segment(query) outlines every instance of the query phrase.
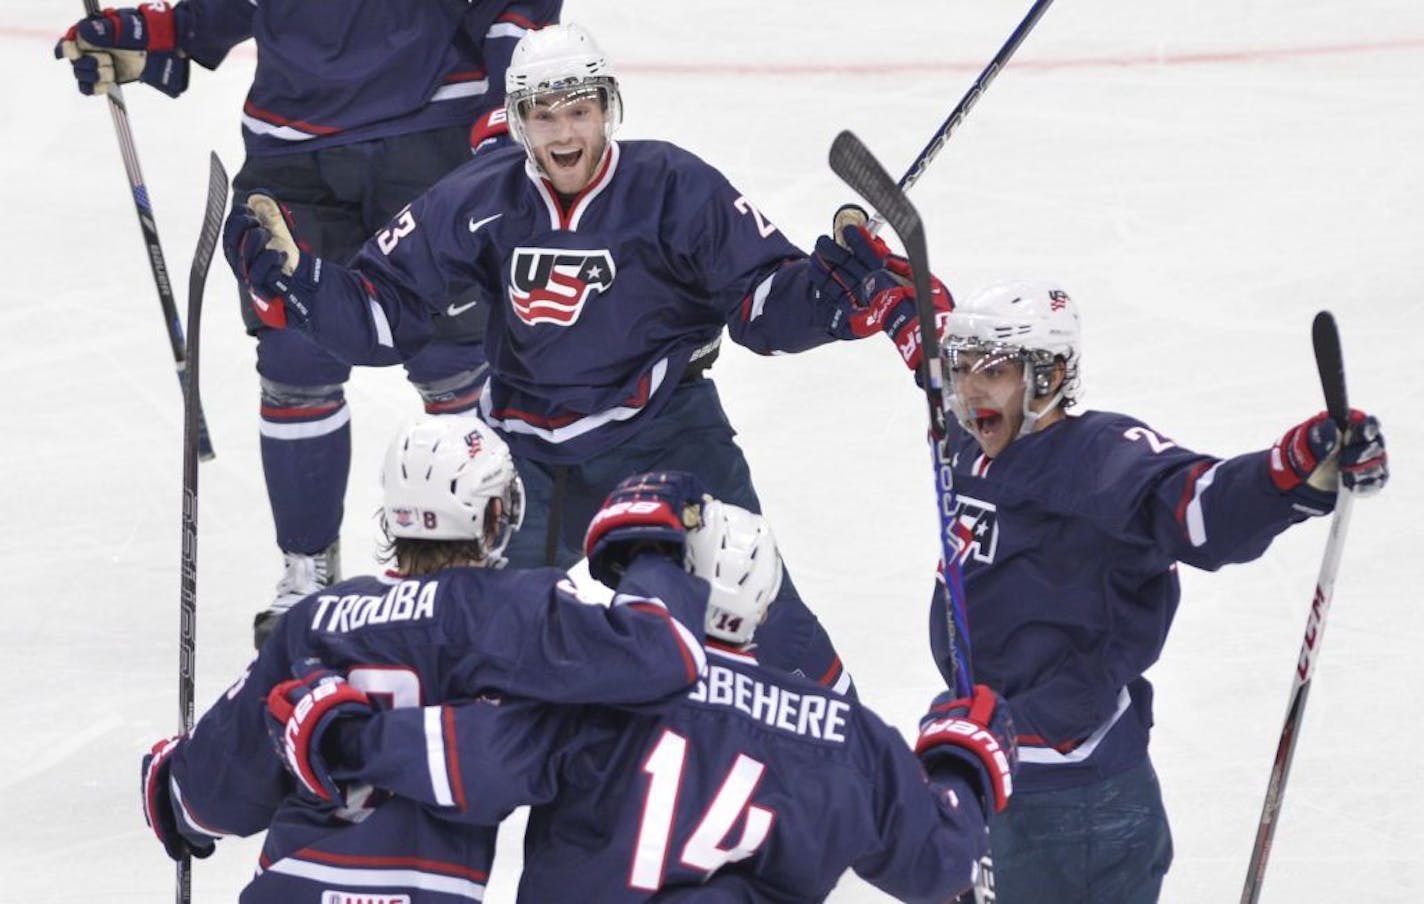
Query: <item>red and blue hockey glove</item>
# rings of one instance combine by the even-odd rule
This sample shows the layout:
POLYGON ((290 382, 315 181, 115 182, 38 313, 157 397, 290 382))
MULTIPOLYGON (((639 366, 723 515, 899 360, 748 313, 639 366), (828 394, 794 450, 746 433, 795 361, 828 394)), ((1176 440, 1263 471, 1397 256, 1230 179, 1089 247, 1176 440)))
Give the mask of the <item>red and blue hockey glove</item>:
POLYGON ((1279 490, 1298 496, 1304 501, 1326 507, 1331 504, 1339 484, 1360 496, 1372 495, 1382 489, 1389 477, 1388 462, 1384 439, 1377 418, 1356 409, 1350 409, 1347 440, 1341 445, 1338 428, 1324 411, 1290 429, 1271 449, 1269 464, 1272 481, 1279 490))
POLYGON ((952 691, 940 692, 920 722, 920 735, 914 749, 932 780, 939 770, 951 770, 971 781, 977 788, 986 812, 1002 812, 1012 793, 1012 778, 1019 765, 1013 722, 1003 699, 988 686, 974 685, 971 697, 952 699, 952 691))
POLYGON ((259 320, 268 327, 279 329, 306 324, 311 319, 312 305, 321 280, 322 260, 301 249, 295 235, 295 227, 290 210, 268 194, 258 191, 234 205, 224 227, 223 246, 228 262, 240 283, 248 291, 250 303, 259 320))
POLYGON ((706 491, 700 479, 687 472, 648 472, 626 478, 611 492, 591 521, 585 537, 585 549, 590 575, 614 590, 628 565, 636 555, 650 548, 667 555, 681 565, 684 559, 687 530, 700 526, 706 491))
MULTIPOLYGON (((872 235, 864 226, 867 221, 863 209, 847 204, 838 211, 835 220, 838 238, 827 235, 818 239, 812 256, 813 282, 821 297, 831 299, 833 306, 829 330, 838 339, 854 341, 883 331, 891 338, 906 365, 918 374, 922 358, 918 305, 911 285, 912 273, 908 260, 892 253, 884 240, 872 235)), ((932 302, 936 313, 936 329, 942 330, 954 302, 946 286, 931 273, 932 302)))
POLYGON ((135 8, 107 9, 99 15, 83 19, 71 26, 55 47, 55 58, 70 60, 80 92, 85 95, 106 94, 112 85, 140 80, 175 98, 187 88, 190 61, 176 45, 180 27, 173 3, 153 2, 135 8))
MULTIPOLYGON (((303 676, 279 683, 268 694, 269 727, 279 756, 287 769, 308 792, 320 800, 345 806, 345 791, 332 773, 339 767, 353 765, 356 755, 353 749, 360 731, 376 710, 366 694, 350 685, 342 675, 316 667, 303 676)), ((308 665, 320 666, 314 659, 308 665)))
POLYGON ((169 782, 172 756, 181 742, 181 737, 171 737, 155 743, 142 760, 141 775, 144 817, 147 824, 153 831, 169 857, 178 862, 186 856, 204 858, 212 854, 216 843, 210 838, 204 843, 195 843, 180 831, 169 782))
POLYGON ((505 108, 502 106, 492 109, 477 119, 469 131, 469 142, 472 156, 484 150, 491 150, 512 144, 513 140, 509 134, 505 108))

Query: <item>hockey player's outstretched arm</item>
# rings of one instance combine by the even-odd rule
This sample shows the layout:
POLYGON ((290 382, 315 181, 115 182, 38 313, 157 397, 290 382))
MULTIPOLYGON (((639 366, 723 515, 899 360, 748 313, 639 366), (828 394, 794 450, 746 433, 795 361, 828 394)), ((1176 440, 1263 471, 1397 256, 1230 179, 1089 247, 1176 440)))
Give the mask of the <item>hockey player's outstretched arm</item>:
MULTIPOLYGON (((421 274, 399 279, 399 269, 365 274, 354 265, 348 268, 305 251, 306 244, 288 208, 270 192, 257 191, 235 202, 222 233, 222 249, 257 318, 270 329, 297 329, 344 362, 355 364, 396 364, 422 349, 433 333, 431 310, 423 298, 446 299, 440 269, 415 268, 421 274)), ((411 215, 409 207, 396 216, 396 225, 377 235, 373 243, 399 230, 411 215)), ((407 256, 420 256, 419 239, 410 239, 402 245, 407 256)))

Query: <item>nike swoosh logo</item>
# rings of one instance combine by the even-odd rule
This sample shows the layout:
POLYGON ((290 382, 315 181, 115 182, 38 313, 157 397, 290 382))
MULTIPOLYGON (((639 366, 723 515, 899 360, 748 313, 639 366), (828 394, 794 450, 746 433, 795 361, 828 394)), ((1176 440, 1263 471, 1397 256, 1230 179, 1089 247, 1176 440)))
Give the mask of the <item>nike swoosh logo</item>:
POLYGON ((498 213, 484 219, 477 221, 472 217, 469 222, 469 231, 473 234, 485 225, 501 217, 503 213, 498 213))
POLYGON ((457 316, 465 311, 470 309, 477 305, 478 301, 473 301, 468 303, 460 305, 450 304, 447 309, 447 315, 451 317, 457 316))

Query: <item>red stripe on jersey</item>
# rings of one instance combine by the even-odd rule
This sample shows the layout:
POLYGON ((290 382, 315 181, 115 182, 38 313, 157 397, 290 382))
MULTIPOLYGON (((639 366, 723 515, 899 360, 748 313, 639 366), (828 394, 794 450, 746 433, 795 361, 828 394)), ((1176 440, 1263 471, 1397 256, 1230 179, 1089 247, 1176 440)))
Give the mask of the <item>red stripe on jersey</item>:
POLYGON ((316 135, 329 135, 338 133, 343 130, 335 127, 322 126, 299 120, 290 120, 265 110, 258 108, 248 100, 244 104, 244 110, 247 114, 270 124, 289 127, 316 135))
POLYGON ((843 669, 842 663, 837 655, 829 669, 818 679, 819 683, 825 686, 831 686, 838 677, 843 669))
POLYGON ((1204 461, 1194 466, 1189 470, 1182 494, 1175 512, 1176 521, 1180 524, 1184 524, 1187 510, 1195 494, 1197 482, 1200 477, 1214 463, 1210 461, 1204 461))
POLYGON ((526 29, 536 29, 543 26, 528 18, 513 12, 506 12, 497 17, 496 22, 505 22, 513 24, 526 29))
POLYGON ((671 626, 672 616, 666 609, 658 605, 650 603, 630 603, 628 607, 641 612, 650 612, 658 615, 669 623, 669 628, 685 666, 689 682, 696 679, 699 674, 695 660, 679 632, 671 626))
POLYGON ((482 68, 476 70, 461 72, 455 72, 445 75, 442 80, 446 84, 480 80, 487 77, 487 71, 482 68))
POLYGON ((1084 739, 1066 741, 1056 745, 1050 744, 1047 739, 1036 735, 1018 734, 1015 739, 1018 746, 1029 746, 1047 748, 1066 754, 1079 747, 1084 739))
MULTIPOLYGON (((493 409, 490 416, 500 420, 511 418, 523 421, 532 425, 547 429, 556 429, 588 416, 581 413, 573 413, 557 416, 542 416, 512 408, 493 409)), ((650 394, 651 380, 650 374, 645 373, 639 380, 636 393, 619 403, 619 407, 628 407, 641 408, 647 403, 650 394)))
POLYGON ((481 883, 487 881, 487 874, 458 864, 406 856, 378 856, 345 854, 323 851, 308 847, 294 853, 293 858, 344 866, 379 868, 395 868, 418 869, 423 871, 461 877, 481 883))
POLYGON ((444 738, 446 761, 448 765, 448 777, 456 807, 464 813, 468 807, 459 766, 460 762, 456 741, 456 733, 454 723, 454 711, 450 706, 442 707, 441 719, 444 738))

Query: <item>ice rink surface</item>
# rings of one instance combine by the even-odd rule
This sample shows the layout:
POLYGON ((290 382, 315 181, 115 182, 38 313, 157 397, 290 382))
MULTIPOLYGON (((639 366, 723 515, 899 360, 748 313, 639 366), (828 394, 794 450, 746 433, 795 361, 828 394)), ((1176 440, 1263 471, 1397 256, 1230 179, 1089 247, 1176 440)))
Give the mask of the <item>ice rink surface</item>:
MULTIPOLYGON (((1267 902, 1424 900, 1421 692, 1421 360, 1424 348, 1424 5, 1395 0, 1222 0, 1138 4, 1061 0, 1045 18, 911 195, 927 220, 933 267, 961 295, 1004 277, 1061 277, 1083 308, 1086 407, 1130 412, 1187 447, 1227 455, 1263 447, 1322 406, 1308 334, 1316 310, 1331 308, 1341 324, 1351 400, 1383 418, 1395 475, 1385 495, 1357 505, 1263 897, 1267 902)), ((111 128, 101 101, 80 97, 50 48, 80 4, 37 0, 0 11, 0 122, 4 122, 0 305, 4 494, 0 568, 16 578, 5 610, 12 689, 1 700, 0 901, 157 901, 171 897, 172 869, 142 823, 137 792, 139 755, 175 725, 182 406, 111 128)), ((808 248, 849 194, 824 163, 834 134, 853 128, 896 174, 904 169, 1026 10, 1027 2, 652 3, 647 0, 568 0, 564 19, 588 25, 620 67, 627 119, 622 136, 670 138, 718 165, 794 241, 808 248)), ((866 701, 907 730, 937 687, 925 636, 926 597, 937 552, 922 400, 887 342, 877 339, 780 360, 728 349, 714 371, 797 582, 833 635, 866 701)), ((1172 817, 1177 855, 1162 899, 1179 904, 1237 900, 1328 528, 1323 518, 1284 535, 1260 561, 1210 574, 1183 569, 1184 601, 1159 666, 1154 754, 1172 817)), ((251 615, 268 601, 280 567, 259 468, 253 347, 240 328, 231 281, 220 259, 208 284, 201 390, 219 457, 201 468, 198 675, 199 710, 223 691, 249 657, 251 615)), ((234 172, 242 159, 237 116, 254 58, 248 46, 174 102, 140 85, 128 89, 134 130, 181 307, 212 148, 234 172)), ((390 431, 420 409, 400 370, 360 370, 348 390, 357 444, 343 542, 347 572, 372 568, 378 458, 390 431)), ((233 900, 255 862, 256 842, 236 840, 195 866, 195 901, 233 900)), ((487 901, 511 902, 520 850, 507 830, 487 901)), ((838 904, 884 900, 850 875, 831 898, 838 904)))

